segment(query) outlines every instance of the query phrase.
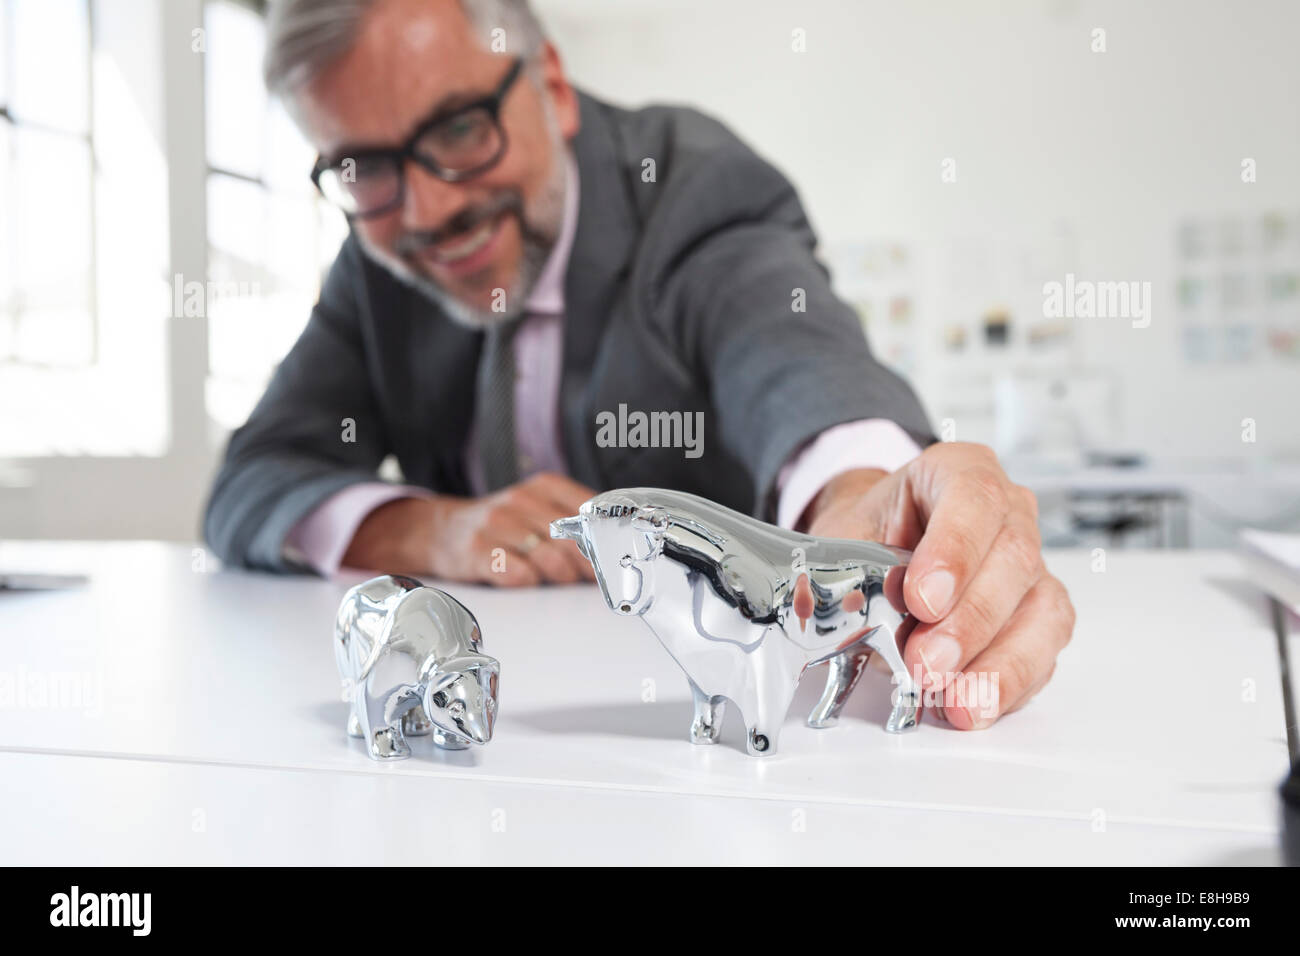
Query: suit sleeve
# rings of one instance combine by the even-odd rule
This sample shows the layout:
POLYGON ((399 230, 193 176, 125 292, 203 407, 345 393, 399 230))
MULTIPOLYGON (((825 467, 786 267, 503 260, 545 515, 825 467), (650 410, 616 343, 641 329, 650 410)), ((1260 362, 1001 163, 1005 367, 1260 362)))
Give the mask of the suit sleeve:
POLYGON ((302 334, 276 370, 267 389, 246 423, 232 434, 208 497, 203 524, 204 539, 227 565, 286 572, 307 570, 286 557, 284 543, 296 523, 332 494, 354 483, 372 481, 390 446, 367 370, 360 322, 362 266, 354 237, 346 240, 329 272, 318 301, 302 334))
POLYGON ((783 465, 804 445, 835 425, 866 419, 895 421, 922 448, 935 440, 923 408, 909 384, 874 359, 856 313, 832 293, 828 272, 814 257, 815 238, 792 186, 779 172, 743 147, 707 158, 659 214, 666 221, 656 234, 675 237, 657 252, 662 268, 654 285, 659 291, 656 318, 692 373, 707 380, 723 444, 746 465, 753 479, 756 516, 775 522, 777 477, 783 465))

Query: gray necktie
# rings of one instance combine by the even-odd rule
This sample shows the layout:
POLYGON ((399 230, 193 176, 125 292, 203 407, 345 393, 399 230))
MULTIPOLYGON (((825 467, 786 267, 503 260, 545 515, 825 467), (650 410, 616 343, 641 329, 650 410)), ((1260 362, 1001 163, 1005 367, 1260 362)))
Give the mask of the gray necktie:
POLYGON ((475 423, 477 444, 487 491, 495 491, 518 481, 517 444, 514 416, 516 367, 512 342, 520 324, 520 318, 513 318, 487 330, 478 369, 475 423))

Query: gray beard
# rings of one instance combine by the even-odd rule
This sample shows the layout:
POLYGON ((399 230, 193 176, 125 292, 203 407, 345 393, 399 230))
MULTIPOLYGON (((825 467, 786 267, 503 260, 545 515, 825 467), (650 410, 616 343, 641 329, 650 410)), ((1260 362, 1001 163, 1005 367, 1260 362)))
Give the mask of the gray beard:
POLYGON ((535 202, 525 209, 519 221, 522 253, 520 265, 511 286, 504 290, 504 310, 483 310, 457 299, 428 277, 415 271, 402 259, 369 243, 361 234, 357 233, 363 252, 404 284, 431 300, 455 323, 474 330, 484 330, 519 317, 545 266, 561 230, 567 189, 567 146, 561 142, 553 153, 555 160, 548 182, 535 202))

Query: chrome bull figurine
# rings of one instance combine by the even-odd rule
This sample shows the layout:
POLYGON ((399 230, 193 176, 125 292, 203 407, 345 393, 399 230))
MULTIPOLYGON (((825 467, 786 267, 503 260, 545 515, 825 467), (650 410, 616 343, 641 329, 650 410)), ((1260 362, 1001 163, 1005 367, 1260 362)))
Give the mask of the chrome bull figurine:
POLYGON ((337 613, 334 645, 337 664, 351 707, 346 733, 365 740, 370 756, 377 760, 406 758, 411 753, 406 736, 433 734, 434 745, 446 750, 459 750, 491 740, 497 709, 499 662, 481 652, 481 633, 474 615, 448 594, 407 577, 384 575, 349 589, 337 613))
POLYGON ((641 617, 686 673, 695 702, 689 740, 700 745, 717 741, 727 699, 738 706, 746 722, 749 754, 774 754, 782 724, 802 674, 813 665, 828 663, 827 684, 806 722, 815 729, 833 726, 873 651, 880 653, 897 682, 895 702, 885 730, 897 733, 916 727, 921 691, 903 666, 902 647, 915 622, 903 604, 902 582, 911 553, 872 542, 819 538, 783 530, 688 493, 650 488, 611 490, 584 502, 578 515, 551 523, 551 537, 573 539, 595 569, 597 583, 609 607, 620 615, 641 617))

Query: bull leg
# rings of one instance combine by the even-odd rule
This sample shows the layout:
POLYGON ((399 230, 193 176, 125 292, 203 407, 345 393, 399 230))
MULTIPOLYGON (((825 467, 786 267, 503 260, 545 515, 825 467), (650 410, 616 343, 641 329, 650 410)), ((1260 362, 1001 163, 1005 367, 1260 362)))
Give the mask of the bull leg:
POLYGON ((897 688, 897 698, 885 728, 889 733, 899 733, 916 729, 921 700, 920 691, 906 669, 897 637, 891 628, 881 625, 871 633, 866 642, 869 647, 879 652, 891 669, 897 688))
POLYGON ((693 744, 714 744, 719 737, 725 710, 725 699, 705 694, 694 682, 690 681, 694 704, 694 716, 690 731, 690 739, 693 744))
POLYGON ((826 685, 821 697, 810 713, 807 722, 808 726, 819 729, 835 726, 846 702, 863 673, 871 654, 870 646, 857 645, 830 659, 827 665, 828 669, 826 685))
POLYGON ((745 718, 747 732, 746 747, 749 755, 770 755, 775 753, 781 728, 798 685, 798 672, 791 669, 791 662, 783 656, 786 638, 778 628, 764 637, 764 646, 751 654, 748 664, 749 674, 747 684, 737 701, 745 718))
POLYGON ((776 752, 781 726, 794 694, 793 684, 786 693, 774 694, 770 691, 767 695, 755 694, 745 712, 747 719, 746 750, 751 755, 770 755, 776 752))

